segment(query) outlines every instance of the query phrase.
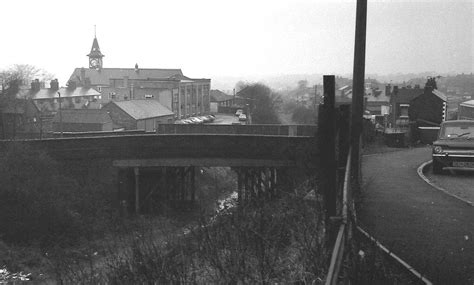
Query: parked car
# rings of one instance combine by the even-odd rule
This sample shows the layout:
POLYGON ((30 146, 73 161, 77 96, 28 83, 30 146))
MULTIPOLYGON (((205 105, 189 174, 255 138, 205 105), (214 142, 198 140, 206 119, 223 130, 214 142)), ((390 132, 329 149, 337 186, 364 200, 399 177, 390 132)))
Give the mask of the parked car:
POLYGON ((241 116, 239 115, 243 114, 243 110, 242 109, 238 109, 235 114, 237 116, 241 116))
POLYGON ((239 121, 246 121, 247 119, 246 115, 245 114, 241 114, 240 116, 239 114, 239 121))
POLYGON ((446 121, 441 124, 437 140, 434 142, 432 147, 433 173, 438 174, 442 173, 444 167, 474 168, 474 121, 470 120, 455 120, 453 121, 446 121))
POLYGON ((201 121, 202 119, 204 123, 211 122, 211 119, 206 116, 200 116, 198 117, 201 121))
POLYGON ((182 123, 185 124, 193 124, 195 123, 191 120, 189 119, 186 119, 182 120, 182 123))
POLYGON ((194 123, 198 124, 203 123, 203 120, 200 119, 196 117, 192 117, 188 119, 190 120, 194 123))
POLYGON ((215 120, 215 116, 213 115, 207 115, 206 117, 208 118, 210 122, 213 122, 215 120))

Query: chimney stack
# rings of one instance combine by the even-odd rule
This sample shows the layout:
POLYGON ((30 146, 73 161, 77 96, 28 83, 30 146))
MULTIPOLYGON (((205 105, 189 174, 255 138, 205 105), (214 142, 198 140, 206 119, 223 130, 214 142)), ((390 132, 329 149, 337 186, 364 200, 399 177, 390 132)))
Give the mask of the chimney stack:
POLYGON ((34 91, 39 91, 41 86, 41 82, 40 84, 39 79, 35 79, 35 80, 31 82, 31 90, 34 91))
POLYGON ((389 84, 385 86, 385 95, 387 96, 391 96, 391 85, 389 84))
POLYGON ((51 80, 50 85, 50 89, 55 91, 56 90, 60 89, 59 88, 59 86, 58 79, 53 79, 55 80, 51 80))
POLYGON ((138 65, 136 62, 135 67, 135 72, 138 73, 139 71, 138 65))

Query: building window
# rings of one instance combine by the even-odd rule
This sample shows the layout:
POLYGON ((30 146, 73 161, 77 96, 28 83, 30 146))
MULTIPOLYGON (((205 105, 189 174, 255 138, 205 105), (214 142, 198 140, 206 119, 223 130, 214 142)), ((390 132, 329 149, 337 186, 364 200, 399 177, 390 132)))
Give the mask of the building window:
POLYGON ((81 102, 81 98, 79 97, 75 97, 75 103, 78 104, 81 102))
POLYGON ((102 87, 100 86, 98 86, 98 92, 102 92, 102 87))
POLYGON ((408 114, 409 104, 400 104, 400 108, 399 113, 400 113, 400 117, 404 118, 408 118, 408 114))

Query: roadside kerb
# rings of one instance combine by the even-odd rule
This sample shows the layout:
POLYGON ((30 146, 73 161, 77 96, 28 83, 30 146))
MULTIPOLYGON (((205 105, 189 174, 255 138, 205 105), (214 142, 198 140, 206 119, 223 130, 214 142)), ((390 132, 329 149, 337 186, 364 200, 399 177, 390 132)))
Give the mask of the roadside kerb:
POLYGON ((471 206, 474 206, 474 203, 463 198, 459 196, 449 192, 445 189, 437 185, 432 181, 424 175, 425 168, 432 164, 432 160, 430 160, 423 163, 418 167, 417 172, 421 179, 422 179, 431 186, 437 190, 438 190, 446 194, 451 197, 463 202, 471 206))

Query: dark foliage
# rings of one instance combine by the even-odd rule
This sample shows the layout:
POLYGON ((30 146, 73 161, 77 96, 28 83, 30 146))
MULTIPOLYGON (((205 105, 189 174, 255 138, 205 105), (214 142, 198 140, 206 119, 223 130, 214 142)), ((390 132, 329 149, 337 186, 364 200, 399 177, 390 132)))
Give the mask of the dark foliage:
POLYGON ((254 124, 279 124, 280 122, 277 114, 281 101, 281 99, 279 95, 271 90, 269 87, 261 83, 255 83, 253 84, 248 84, 241 86, 242 90, 239 91, 239 96, 249 99, 249 106, 253 125, 254 124))
POLYGON ((0 188, 0 238, 6 242, 20 244, 29 244, 37 242, 42 246, 47 246, 72 243, 83 237, 89 237, 97 230, 104 230, 102 222, 105 218, 104 211, 107 207, 97 206, 98 201, 103 201, 105 189, 90 185, 80 188, 76 181, 61 174, 59 165, 44 152, 31 149, 20 143, 11 144, 0 159, 0 177, 2 181, 0 188))
POLYGON ((296 123, 301 124, 315 124, 317 116, 317 114, 315 110, 301 106, 299 106, 294 109, 292 116, 292 120, 296 123))

